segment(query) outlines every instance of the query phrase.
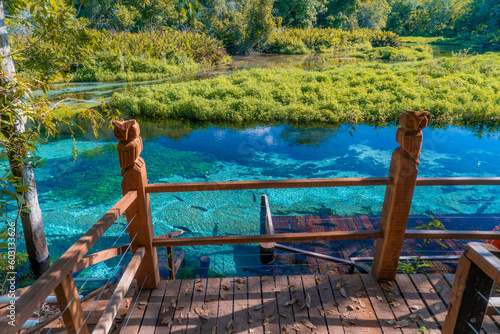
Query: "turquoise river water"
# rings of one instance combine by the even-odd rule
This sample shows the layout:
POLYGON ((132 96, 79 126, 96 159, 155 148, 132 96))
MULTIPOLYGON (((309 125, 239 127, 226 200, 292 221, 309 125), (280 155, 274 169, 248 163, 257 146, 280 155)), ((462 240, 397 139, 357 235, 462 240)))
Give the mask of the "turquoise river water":
MULTIPOLYGON (((143 124, 144 150, 142 156, 146 160, 149 183, 303 178, 356 177, 387 176, 391 153, 397 146, 395 139, 395 128, 347 127, 336 129, 281 126, 250 128, 242 131, 215 127, 195 131, 187 127, 143 124)), ((272 215, 324 214, 329 211, 341 215, 367 214, 380 215, 385 188, 381 187, 289 189, 150 194, 155 236, 182 228, 189 232, 183 236, 200 236, 259 233, 260 194, 268 194, 272 215)), ((106 133, 99 141, 80 138, 77 143, 80 154, 75 162, 71 153, 72 140, 61 138, 41 147, 39 154, 46 159, 45 165, 37 170, 37 184, 49 246, 53 258, 57 257, 93 225, 120 197, 120 171, 116 150, 116 142, 110 133, 106 133)), ((497 135, 480 139, 469 131, 457 128, 442 130, 425 129, 419 176, 497 176, 500 157, 500 143, 497 135)), ((422 187, 416 189, 411 214, 479 214, 498 213, 500 187, 464 186, 460 187, 422 187)), ((235 250, 238 246, 213 246, 185 247, 186 257, 192 260, 208 254, 211 258, 210 270, 220 275, 241 274, 235 262, 235 250)), ((95 250, 107 248, 122 234, 116 245, 128 242, 128 235, 123 233, 126 219, 120 218, 97 244, 95 250)), ((111 275, 116 261, 109 264, 103 263, 83 274, 93 276, 111 275)), ((476 229, 491 229, 492 226, 471 226, 476 229)))

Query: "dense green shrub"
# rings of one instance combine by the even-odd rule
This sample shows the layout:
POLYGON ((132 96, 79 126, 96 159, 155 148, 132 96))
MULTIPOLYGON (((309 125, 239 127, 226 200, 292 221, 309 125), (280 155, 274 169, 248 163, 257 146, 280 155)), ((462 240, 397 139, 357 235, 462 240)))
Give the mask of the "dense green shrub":
POLYGON ((398 49, 391 47, 382 47, 369 49, 361 52, 361 51, 350 54, 357 58, 361 58, 367 60, 375 60, 402 61, 415 61, 433 58, 432 49, 428 46, 422 45, 417 46, 407 47, 398 49))
POLYGON ((396 33, 389 31, 377 31, 372 34, 372 35, 370 39, 371 42, 373 47, 392 47, 396 48, 401 46, 402 44, 401 39, 396 33))
POLYGON ((280 28, 275 30, 266 44, 264 50, 264 52, 286 54, 304 54, 312 52, 320 53, 345 50, 352 48, 356 48, 367 43, 370 43, 375 46, 388 46, 399 47, 401 43, 398 35, 388 32, 382 32, 366 29, 360 29, 348 31, 333 28, 287 29, 280 28))
MULTIPOLYGON (((221 42, 216 39, 204 34, 190 32, 168 31, 159 31, 147 33, 131 33, 125 32, 117 33, 87 29, 78 30, 78 36, 71 36, 67 38, 79 38, 87 49, 95 50, 86 57, 68 67, 68 75, 74 75, 73 80, 78 81, 132 81, 162 78, 196 70, 201 63, 208 64, 216 64, 226 61, 228 57, 221 42)), ((43 40, 33 44, 34 37, 27 35, 18 35, 13 41, 13 51, 23 49, 32 44, 25 58, 19 59, 17 64, 20 71, 35 71, 40 68, 48 68, 49 64, 42 64, 49 59, 64 59, 65 54, 69 52, 77 54, 79 50, 68 49, 67 45, 63 42, 58 45, 43 42, 43 40)), ((74 59, 80 59, 76 55, 74 59)))
POLYGON ((496 128, 500 121, 500 56, 494 53, 480 56, 460 56, 407 63, 386 64, 378 63, 351 64, 315 72, 296 69, 257 69, 201 81, 142 88, 129 92, 114 94, 110 105, 133 117, 146 117, 150 119, 175 119, 219 123, 258 122, 262 124, 281 123, 375 124, 380 125, 396 122, 402 111, 409 109, 430 111, 432 124, 436 126, 452 124, 472 127, 483 126, 496 128))

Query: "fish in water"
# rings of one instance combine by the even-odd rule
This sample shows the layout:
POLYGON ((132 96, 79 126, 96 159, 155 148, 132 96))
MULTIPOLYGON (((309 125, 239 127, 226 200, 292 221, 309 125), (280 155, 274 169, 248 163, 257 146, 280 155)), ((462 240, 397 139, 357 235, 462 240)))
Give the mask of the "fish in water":
POLYGON ((202 211, 207 212, 208 210, 208 209, 198 206, 191 206, 191 208, 197 209, 202 211))
POLYGON ((348 256, 349 258, 353 257, 357 257, 365 251, 368 249, 366 248, 362 248, 364 249, 357 250, 352 253, 348 256))
POLYGON ((277 230, 281 232, 288 233, 298 232, 297 230, 289 228, 278 228, 277 230))
POLYGON ((212 232, 213 236, 217 236, 218 234, 218 223, 215 223, 215 225, 212 232))
POLYGON ((339 225, 329 222, 324 222, 320 223, 316 223, 313 225, 316 225, 326 227, 336 227, 339 225))
POLYGON ((178 229, 182 230, 188 233, 193 233, 193 231, 188 228, 182 226, 176 225, 174 225, 172 226, 178 229))
POLYGON ((256 196, 254 192, 252 192, 253 200, 255 202, 257 202, 257 200, 256 196))
POLYGON ((182 202, 183 202, 185 201, 181 198, 175 195, 172 195, 173 197, 182 202))

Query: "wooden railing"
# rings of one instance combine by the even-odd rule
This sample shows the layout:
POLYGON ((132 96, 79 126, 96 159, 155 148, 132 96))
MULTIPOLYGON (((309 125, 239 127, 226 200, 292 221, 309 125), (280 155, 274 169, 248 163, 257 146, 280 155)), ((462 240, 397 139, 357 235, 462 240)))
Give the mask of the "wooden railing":
POLYGON ((200 245, 246 244, 255 243, 272 247, 281 242, 331 240, 377 239, 372 270, 377 279, 394 279, 404 239, 500 239, 500 232, 478 231, 454 231, 406 230, 414 188, 420 186, 500 185, 500 178, 417 178, 419 158, 422 140, 421 130, 426 124, 425 114, 406 111, 401 118, 396 138, 400 146, 393 153, 388 177, 320 179, 304 179, 163 184, 148 184, 145 164, 140 155, 143 146, 138 124, 133 120, 115 123, 115 136, 119 139, 118 150, 123 178, 122 187, 123 197, 82 237, 72 246, 31 287, 15 304, 14 326, 9 325, 8 313, 4 313, 0 321, 0 333, 15 333, 32 314, 48 295, 55 291, 67 332, 71 334, 88 332, 72 274, 87 267, 131 250, 133 257, 115 290, 94 332, 108 333, 119 306, 134 276, 145 289, 158 288, 159 276, 156 247, 167 247, 169 257, 170 278, 175 279, 173 247, 200 245), (379 230, 290 233, 273 234, 268 224, 272 219, 267 198, 263 197, 261 219, 268 227, 265 235, 239 235, 175 238, 179 233, 174 232, 154 238, 149 199, 149 193, 211 191, 258 189, 278 189, 324 187, 350 187, 355 186, 386 186, 386 189, 379 230), (85 256, 90 249, 117 218, 125 213, 131 243, 85 256))
POLYGON ((489 305, 491 301, 490 297, 494 283, 500 284, 500 250, 493 245, 473 242, 468 244, 463 254, 460 259, 455 275, 449 301, 448 311, 442 331, 443 334, 472 334, 479 333, 489 305))

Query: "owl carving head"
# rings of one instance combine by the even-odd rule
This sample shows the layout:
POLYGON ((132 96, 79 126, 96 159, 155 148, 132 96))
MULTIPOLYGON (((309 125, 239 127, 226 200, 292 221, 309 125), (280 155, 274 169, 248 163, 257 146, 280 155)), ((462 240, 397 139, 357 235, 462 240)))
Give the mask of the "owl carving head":
POLYGON ((415 111, 409 110, 402 114, 399 120, 399 124, 406 130, 411 131, 418 131, 423 129, 427 126, 428 122, 427 115, 430 113, 427 111, 415 111))
POLYGON ((140 136, 140 129, 139 125, 135 119, 125 121, 113 121, 112 123, 114 126, 114 135, 120 142, 125 141, 131 141, 140 136))

